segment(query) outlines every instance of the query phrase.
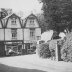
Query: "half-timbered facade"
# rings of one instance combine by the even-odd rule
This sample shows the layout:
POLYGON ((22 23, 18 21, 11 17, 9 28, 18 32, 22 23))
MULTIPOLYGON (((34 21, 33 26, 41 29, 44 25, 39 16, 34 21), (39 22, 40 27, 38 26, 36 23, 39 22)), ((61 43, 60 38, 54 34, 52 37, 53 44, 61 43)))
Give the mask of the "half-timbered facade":
POLYGON ((20 52, 18 53, 22 53, 23 43, 23 31, 20 17, 19 17, 15 14, 13 14, 7 18, 5 24, 5 45, 6 55, 10 54, 9 53, 9 50, 12 50, 17 53, 20 52))
POLYGON ((33 49, 33 46, 35 49, 38 40, 40 40, 41 36, 41 29, 39 25, 39 23, 37 17, 33 14, 29 15, 26 19, 25 22, 17 15, 13 13, 12 15, 6 17, 0 21, 0 50, 1 54, 4 53, 7 55, 9 55, 10 51, 12 51, 17 54, 22 54, 26 53, 26 54, 33 49))
POLYGON ((30 14, 26 19, 24 26, 24 46, 26 50, 27 48, 27 52, 29 49, 30 51, 32 47, 35 46, 36 46, 37 42, 37 40, 40 40, 41 36, 41 29, 39 25, 38 19, 37 18, 34 14, 30 14))

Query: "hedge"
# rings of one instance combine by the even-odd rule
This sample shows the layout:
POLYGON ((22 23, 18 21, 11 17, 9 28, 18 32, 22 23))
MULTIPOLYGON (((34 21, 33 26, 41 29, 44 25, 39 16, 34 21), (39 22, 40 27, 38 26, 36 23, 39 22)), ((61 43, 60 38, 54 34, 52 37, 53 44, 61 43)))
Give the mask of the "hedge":
POLYGON ((61 57, 64 61, 68 62, 68 61, 72 62, 72 32, 66 35, 66 40, 63 45, 61 51, 61 57))
POLYGON ((41 44, 40 43, 37 47, 37 55, 38 53, 39 57, 44 58, 50 58, 51 57, 51 53, 49 49, 49 44, 45 43, 41 44))

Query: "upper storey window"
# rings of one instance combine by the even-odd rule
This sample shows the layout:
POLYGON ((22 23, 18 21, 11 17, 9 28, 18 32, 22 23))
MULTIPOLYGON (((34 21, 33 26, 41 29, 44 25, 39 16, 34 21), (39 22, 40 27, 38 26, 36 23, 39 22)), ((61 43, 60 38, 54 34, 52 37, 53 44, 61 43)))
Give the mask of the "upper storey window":
POLYGON ((12 25, 16 25, 16 19, 14 18, 12 18, 11 23, 12 25))
POLYGON ((35 29, 31 28, 30 31, 30 37, 31 39, 35 39, 35 29))
POLYGON ((33 24, 34 22, 34 20, 30 20, 30 23, 33 24))
POLYGON ((30 26, 34 27, 34 19, 30 19, 30 26))
POLYGON ((11 29, 12 37, 12 39, 17 39, 17 29, 11 29))

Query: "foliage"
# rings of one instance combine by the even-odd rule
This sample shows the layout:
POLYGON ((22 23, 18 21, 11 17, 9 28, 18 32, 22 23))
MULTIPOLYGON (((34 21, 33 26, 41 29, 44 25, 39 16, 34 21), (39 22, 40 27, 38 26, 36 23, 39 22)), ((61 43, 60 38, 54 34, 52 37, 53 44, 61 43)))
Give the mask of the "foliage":
POLYGON ((39 24, 41 28, 41 32, 43 33, 44 32, 47 30, 48 30, 48 26, 47 25, 49 24, 46 24, 45 19, 43 14, 37 14, 37 19, 38 17, 39 24))
POLYGON ((34 47, 31 47, 33 53, 36 49, 36 46, 32 46, 34 47))
POLYGON ((51 40, 49 43, 49 47, 50 51, 53 50, 55 50, 56 46, 56 40, 51 40))
POLYGON ((72 32, 67 35, 66 36, 66 40, 63 45, 61 51, 61 55, 63 56, 61 56, 64 61, 71 61, 72 63, 72 32))
POLYGON ((64 40, 60 39, 55 39, 57 40, 51 40, 49 43, 49 47, 51 54, 51 58, 54 58, 55 60, 56 54, 55 56, 56 44, 58 45, 58 53, 60 61, 61 59, 61 53, 60 52, 61 48, 65 41, 65 38, 64 40))
POLYGON ((51 57, 51 53, 49 49, 49 44, 45 43, 38 45, 37 52, 39 56, 39 57, 44 58, 50 58, 51 57))
POLYGON ((44 12, 44 16, 47 24, 48 24, 48 28, 55 30, 59 32, 62 31, 64 31, 64 29, 68 29, 70 32, 72 25, 71 26, 72 20, 72 1, 70 0, 38 0, 43 3, 43 7, 42 8, 44 12))

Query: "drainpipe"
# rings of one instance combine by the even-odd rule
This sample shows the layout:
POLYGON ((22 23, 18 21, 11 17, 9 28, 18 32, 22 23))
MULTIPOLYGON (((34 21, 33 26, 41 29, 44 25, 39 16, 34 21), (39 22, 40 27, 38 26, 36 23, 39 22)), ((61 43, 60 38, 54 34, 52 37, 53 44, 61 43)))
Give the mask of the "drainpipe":
MULTIPOLYGON (((23 34, 23 51, 24 49, 24 27, 22 28, 23 34)), ((23 25, 23 21, 22 19, 22 23, 23 25)))

